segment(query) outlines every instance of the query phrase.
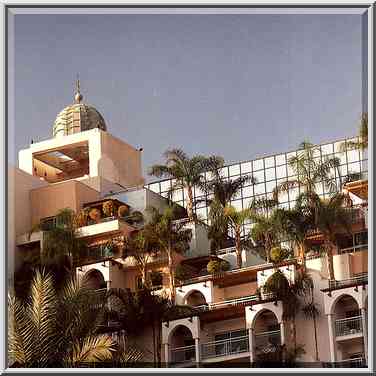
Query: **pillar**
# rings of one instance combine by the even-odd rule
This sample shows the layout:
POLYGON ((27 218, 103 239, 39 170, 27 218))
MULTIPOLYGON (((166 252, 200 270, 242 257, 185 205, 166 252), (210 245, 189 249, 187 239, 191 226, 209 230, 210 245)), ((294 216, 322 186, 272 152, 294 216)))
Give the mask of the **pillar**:
POLYGON ((337 350, 336 337, 334 329, 334 325, 333 314, 329 314, 327 315, 328 319, 329 337, 330 352, 331 358, 331 362, 336 362, 337 358, 337 350))
POLYGON ((169 344, 167 343, 165 343, 164 346, 165 359, 166 367, 170 366, 169 365, 170 360, 169 353, 169 344))
POLYGON ((113 281, 109 280, 107 281, 106 282, 106 286, 107 290, 110 290, 111 286, 111 282, 113 281))
POLYGON ((199 338, 195 338, 195 351, 196 363, 196 367, 199 367, 200 363, 200 347, 199 338))
POLYGON ((250 358, 250 362, 251 366, 253 365, 255 356, 254 351, 254 329, 252 328, 250 328, 248 333, 249 337, 249 346, 250 358))
POLYGON ((284 321, 281 321, 280 324, 280 329, 281 341, 281 345, 284 345, 285 343, 285 326, 284 321))
POLYGON ((364 343, 364 353, 366 361, 367 365, 368 363, 368 340, 367 325, 366 321, 367 315, 366 310, 365 308, 361 308, 362 323, 362 327, 364 343))

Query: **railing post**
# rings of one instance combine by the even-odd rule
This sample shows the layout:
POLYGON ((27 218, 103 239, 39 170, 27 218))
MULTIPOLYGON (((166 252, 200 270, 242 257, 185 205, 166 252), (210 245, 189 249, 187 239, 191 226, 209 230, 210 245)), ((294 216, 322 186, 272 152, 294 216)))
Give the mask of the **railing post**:
POLYGON ((170 360, 169 345, 168 343, 165 343, 164 346, 165 359, 166 367, 170 366, 169 365, 170 360))
POLYGON ((283 319, 280 323, 280 333, 281 345, 284 345, 285 343, 285 332, 284 323, 283 319))
POLYGON ((368 337, 366 319, 367 316, 366 311, 364 307, 362 308, 361 309, 362 323, 362 327, 364 343, 364 351, 366 363, 368 364, 368 337))
POLYGON ((332 313, 327 315, 328 319, 329 337, 329 341, 331 358, 331 362, 335 362, 337 357, 337 353, 336 355, 337 350, 336 341, 336 337, 334 325, 333 317, 332 313))
POLYGON ((254 332, 253 328, 250 328, 249 331, 249 346, 250 358, 250 362, 251 366, 253 365, 254 361, 254 332))
POLYGON ((195 338, 195 355, 196 363, 196 367, 199 367, 200 365, 201 354, 200 353, 200 347, 199 338, 195 338))

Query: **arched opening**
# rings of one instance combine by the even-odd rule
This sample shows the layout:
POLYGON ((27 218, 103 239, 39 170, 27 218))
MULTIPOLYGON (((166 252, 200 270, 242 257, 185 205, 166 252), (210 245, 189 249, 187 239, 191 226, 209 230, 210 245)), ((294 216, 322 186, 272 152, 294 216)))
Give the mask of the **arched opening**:
POLYGON ((197 290, 193 290, 185 299, 185 304, 195 307, 204 305, 208 304, 206 302, 205 296, 199 291, 197 290))
POLYGON ((256 362, 277 362, 281 360, 281 329, 276 316, 272 311, 266 309, 261 311, 255 319, 254 326, 254 347, 256 362))
POLYGON ((96 290, 99 289, 106 288, 106 283, 103 275, 100 271, 96 269, 91 269, 93 270, 88 271, 83 278, 83 282, 87 288, 96 290))
POLYGON ((357 302, 351 295, 343 295, 334 303, 333 314, 335 318, 335 334, 337 343, 338 357, 341 361, 340 365, 352 367, 357 367, 362 366, 365 358, 364 353, 363 328, 361 311, 357 302))
POLYGON ((173 331, 170 335, 170 341, 169 339, 170 349, 170 357, 172 363, 193 362, 195 361, 195 342, 193 338, 190 330, 185 326, 179 324, 173 331))

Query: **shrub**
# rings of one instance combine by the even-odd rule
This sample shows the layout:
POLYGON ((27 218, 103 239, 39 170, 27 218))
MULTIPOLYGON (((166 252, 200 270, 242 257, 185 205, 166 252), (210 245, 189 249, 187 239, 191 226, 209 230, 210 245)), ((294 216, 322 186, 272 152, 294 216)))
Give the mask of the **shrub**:
POLYGON ((120 217, 124 217, 128 215, 129 213, 129 207, 126 205, 121 205, 120 207, 119 205, 118 212, 118 216, 120 217))
POLYGON ((105 202, 104 201, 102 209, 105 216, 110 217, 112 217, 114 214, 114 205, 113 201, 110 200, 105 202))
POLYGON ((282 298, 290 294, 290 286, 288 281, 284 274, 279 270, 277 270, 271 275, 264 285, 264 291, 267 293, 272 293, 276 295, 277 297, 281 297, 282 298))
POLYGON ((208 273, 213 274, 229 270, 230 268, 230 263, 225 260, 220 260, 222 261, 216 260, 211 260, 207 265, 207 269, 208 273))
POLYGON ((98 223, 101 217, 101 212, 100 210, 96 208, 92 208, 89 212, 89 218, 98 223))
POLYGON ((270 258, 272 262, 276 264, 281 262, 287 259, 289 255, 289 251, 283 248, 279 247, 273 247, 270 251, 270 258))
POLYGON ((178 264, 175 270, 175 278, 180 281, 183 281, 192 277, 193 273, 193 272, 190 268, 185 265, 181 264, 178 264))
POLYGON ((88 223, 89 214, 89 210, 86 208, 82 209, 81 209, 76 218, 76 222, 78 227, 82 227, 87 225, 88 223))
POLYGON ((224 260, 223 259, 220 263, 220 267, 221 271, 228 271, 230 268, 230 263, 228 261, 224 260))

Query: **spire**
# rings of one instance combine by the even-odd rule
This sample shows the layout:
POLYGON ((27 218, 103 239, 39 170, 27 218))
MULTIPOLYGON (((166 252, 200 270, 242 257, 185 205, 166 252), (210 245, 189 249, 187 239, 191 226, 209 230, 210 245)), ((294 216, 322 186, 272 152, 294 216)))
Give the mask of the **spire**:
POLYGON ((81 93, 80 92, 80 83, 79 76, 77 73, 76 88, 76 92, 74 98, 76 103, 80 103, 82 101, 83 97, 81 93))

